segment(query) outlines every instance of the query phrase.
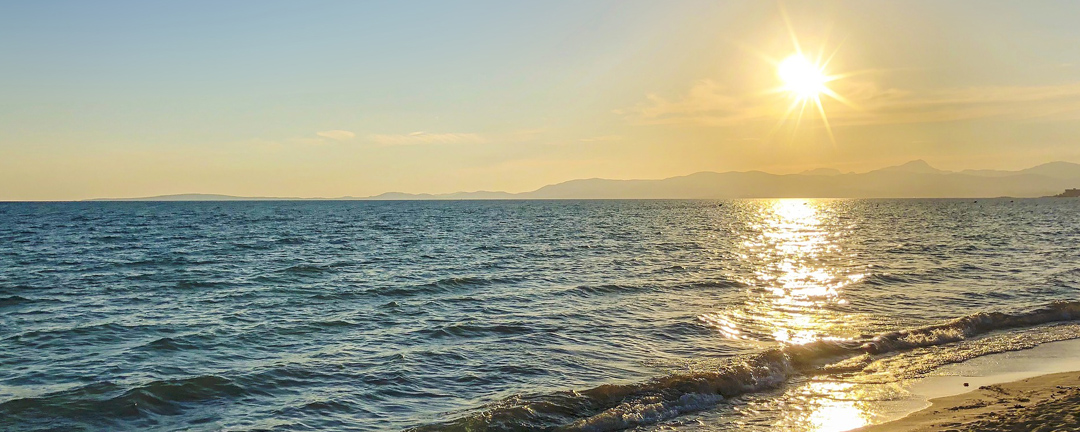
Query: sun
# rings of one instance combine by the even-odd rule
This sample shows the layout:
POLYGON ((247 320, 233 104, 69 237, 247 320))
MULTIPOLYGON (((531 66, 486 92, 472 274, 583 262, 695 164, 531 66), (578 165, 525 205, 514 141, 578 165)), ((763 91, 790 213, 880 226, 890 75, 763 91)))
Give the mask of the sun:
POLYGON ((829 72, 829 65, 839 50, 838 46, 830 52, 826 49, 827 41, 823 39, 817 50, 806 51, 796 34, 786 11, 781 7, 780 12, 791 39, 793 51, 781 60, 777 60, 769 54, 759 52, 758 56, 775 66, 777 76, 781 85, 763 93, 767 94, 783 94, 788 101, 787 107, 780 117, 777 124, 769 134, 775 133, 790 120, 795 120, 791 135, 793 139, 807 111, 816 112, 830 140, 835 145, 836 139, 829 121, 823 101, 830 99, 837 101, 855 110, 861 109, 851 101, 830 88, 830 83, 852 76, 858 72, 835 74, 829 72))
POLYGON ((824 73, 822 69, 809 61, 800 54, 792 54, 779 64, 777 73, 784 85, 783 89, 789 92, 796 98, 801 100, 817 98, 819 94, 827 91, 826 83, 830 80, 824 73))
POLYGON ((777 76, 782 85, 768 92, 786 94, 790 102, 778 123, 774 132, 790 119, 794 118, 796 130, 808 109, 817 112, 831 141, 835 144, 835 137, 825 111, 823 100, 827 98, 836 100, 852 108, 858 109, 852 102, 829 88, 828 83, 850 76, 852 74, 828 74, 827 69, 832 56, 825 57, 823 48, 814 61, 807 59, 792 31, 792 37, 796 51, 779 62, 770 60, 776 67, 777 76))
POLYGON ((829 75, 826 71, 826 67, 829 63, 828 59, 821 61, 822 56, 818 56, 817 63, 806 58, 793 33, 792 37, 795 44, 796 52, 790 55, 783 60, 775 63, 777 70, 777 75, 782 85, 771 92, 787 94, 791 101, 777 126, 777 128, 797 113, 795 120, 797 129, 808 107, 812 110, 816 110, 831 140, 835 143, 835 139, 822 102, 823 96, 831 98, 850 106, 851 102, 830 89, 827 84, 846 75, 829 75))

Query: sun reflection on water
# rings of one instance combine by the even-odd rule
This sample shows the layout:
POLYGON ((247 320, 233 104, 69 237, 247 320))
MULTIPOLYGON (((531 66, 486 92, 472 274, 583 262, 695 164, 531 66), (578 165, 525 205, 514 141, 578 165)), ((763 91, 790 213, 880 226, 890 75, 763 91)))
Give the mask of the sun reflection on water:
MULTIPOLYGON (((854 264, 854 253, 845 243, 851 227, 842 222, 843 202, 829 200, 781 199, 753 202, 755 218, 741 234, 739 264, 751 277, 741 281, 747 286, 745 297, 714 312, 701 315, 701 320, 711 325, 723 336, 739 340, 797 345, 826 340, 846 340, 856 337, 868 319, 853 308, 844 295, 845 290, 864 278, 865 269, 854 264)), ((794 388, 781 398, 787 406, 782 410, 786 430, 826 432, 848 430, 866 425, 873 416, 858 386, 845 382, 809 381, 794 388)))
POLYGON ((844 233, 838 226, 824 222, 830 202, 804 199, 783 199, 758 202, 757 219, 746 232, 741 243, 741 263, 753 277, 743 281, 749 288, 744 303, 717 312, 703 315, 701 319, 717 328, 721 334, 734 339, 771 340, 789 344, 803 344, 817 340, 842 339, 847 338, 854 316, 843 311, 848 302, 843 296, 843 288, 864 278, 862 272, 850 265, 851 257, 840 241, 844 233))
POLYGON ((804 403, 804 409, 792 412, 785 422, 792 429, 819 432, 842 432, 868 425, 872 418, 854 384, 837 382, 810 382, 798 389, 794 399, 804 403))

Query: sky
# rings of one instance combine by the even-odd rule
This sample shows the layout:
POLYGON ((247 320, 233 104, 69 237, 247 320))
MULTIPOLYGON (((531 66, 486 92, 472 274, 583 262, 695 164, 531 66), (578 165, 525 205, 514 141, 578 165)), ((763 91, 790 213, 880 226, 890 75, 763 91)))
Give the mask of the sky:
POLYGON ((101 1, 0 2, 0 200, 69 200, 187 193, 311 197, 368 196, 390 191, 424 193, 487 190, 520 192, 575 178, 663 178, 703 171, 763 171, 788 174, 821 167, 860 172, 921 158, 941 169, 1020 169, 1055 160, 1080 161, 1080 2, 916 1, 640 1, 636 0, 466 1, 213 1, 163 2, 101 1), (776 64, 799 52, 830 80, 819 109, 811 98, 800 118, 798 95, 785 89, 776 64))

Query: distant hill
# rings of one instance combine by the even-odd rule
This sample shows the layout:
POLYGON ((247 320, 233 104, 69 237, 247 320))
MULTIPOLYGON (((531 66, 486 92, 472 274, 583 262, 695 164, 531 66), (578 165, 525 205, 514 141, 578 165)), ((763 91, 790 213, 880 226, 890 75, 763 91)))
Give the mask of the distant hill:
MULTIPOLYGON (((1080 163, 1053 162, 1018 171, 984 170, 947 171, 938 169, 921 160, 916 161, 863 173, 842 173, 838 170, 825 168, 787 175, 773 174, 758 171, 717 173, 703 172, 664 179, 648 180, 579 179, 546 186, 531 192, 515 193, 483 191, 442 194, 414 194, 391 192, 369 197, 340 197, 335 200, 426 200, 529 199, 687 199, 804 197, 827 198, 972 198, 1005 196, 1016 197, 1039 197, 1055 195, 1066 189, 1080 187, 1080 163)), ((207 201, 252 200, 293 200, 298 198, 246 197, 203 194, 184 194, 142 198, 104 199, 115 201, 207 201)))
POLYGON ((242 201, 265 200, 297 200, 303 198, 259 197, 246 197, 215 194, 174 194, 170 195, 164 195, 148 197, 124 198, 101 198, 91 199, 87 201, 242 201))
POLYGON ((841 171, 833 168, 817 168, 815 169, 807 170, 800 173, 802 175, 823 175, 828 176, 835 175, 839 175, 843 174, 841 171))
POLYGON ((936 174, 947 173, 947 171, 940 170, 933 167, 923 160, 916 160, 900 165, 883 168, 877 171, 890 172, 917 173, 920 174, 936 174))
POLYGON ((412 194, 396 192, 389 192, 374 196, 361 198, 352 198, 348 197, 340 199, 391 200, 428 200, 433 199, 456 200, 481 200, 504 199, 513 199, 517 198, 516 194, 504 192, 477 191, 475 192, 459 192, 447 194, 412 194))
POLYGON ((1004 177, 981 177, 952 173, 924 173, 889 170, 879 170, 867 173, 825 176, 819 175, 778 175, 759 172, 731 173, 702 173, 660 180, 578 180, 545 187, 533 192, 521 194, 523 198, 618 198, 629 199, 652 198, 769 198, 792 197, 848 198, 951 197, 991 197, 998 196, 1037 197, 1059 192, 1068 186, 1080 182, 1080 177, 1073 181, 1029 174, 1021 174, 1004 177))
POLYGON ((1018 171, 988 170, 964 170, 959 173, 964 174, 986 177, 1006 177, 1021 174, 1030 174, 1062 179, 1073 179, 1077 178, 1077 168, 1079 165, 1066 162, 1051 162, 1030 168, 1018 171))
POLYGON ((396 192, 389 192, 369 197, 355 197, 349 196, 333 198, 268 197, 251 197, 214 194, 178 194, 130 198, 101 198, 91 199, 86 201, 272 201, 295 200, 435 200, 439 199, 446 200, 480 200, 503 199, 516 199, 517 195, 505 192, 476 191, 478 192, 459 192, 447 194, 412 194, 396 192))

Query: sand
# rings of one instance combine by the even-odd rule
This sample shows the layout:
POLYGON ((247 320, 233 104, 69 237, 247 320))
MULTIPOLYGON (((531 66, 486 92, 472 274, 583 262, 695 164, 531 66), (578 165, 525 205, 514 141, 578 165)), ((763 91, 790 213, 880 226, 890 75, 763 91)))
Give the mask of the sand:
POLYGON ((963 431, 1080 431, 1080 371, 1074 371, 1040 376, 1003 384, 983 386, 970 392, 931 400, 932 406, 895 421, 858 429, 852 432, 963 431))

